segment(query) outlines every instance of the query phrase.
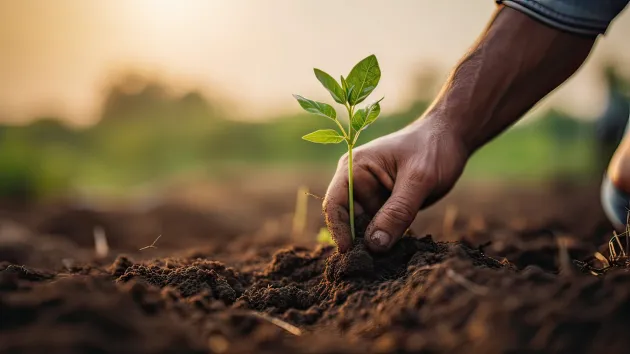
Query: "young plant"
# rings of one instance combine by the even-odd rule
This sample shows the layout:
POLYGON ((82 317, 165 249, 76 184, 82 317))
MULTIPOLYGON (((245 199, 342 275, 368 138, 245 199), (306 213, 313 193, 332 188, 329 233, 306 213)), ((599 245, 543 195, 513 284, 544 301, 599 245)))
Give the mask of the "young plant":
POLYGON ((301 107, 308 112, 332 120, 336 125, 337 130, 333 129, 322 129, 303 136, 302 139, 315 143, 326 144, 334 144, 346 142, 348 150, 348 185, 350 224, 352 238, 355 239, 353 183, 353 149, 357 143, 360 133, 376 120, 380 113, 380 102, 383 98, 362 108, 357 108, 357 105, 364 101, 376 87, 381 77, 381 72, 375 55, 370 55, 355 65, 346 78, 341 76, 341 84, 328 74, 321 70, 314 68, 315 75, 320 82, 329 92, 334 100, 346 108, 348 116, 347 130, 338 119, 336 111, 331 105, 311 100, 298 95, 293 95, 298 101, 301 107))

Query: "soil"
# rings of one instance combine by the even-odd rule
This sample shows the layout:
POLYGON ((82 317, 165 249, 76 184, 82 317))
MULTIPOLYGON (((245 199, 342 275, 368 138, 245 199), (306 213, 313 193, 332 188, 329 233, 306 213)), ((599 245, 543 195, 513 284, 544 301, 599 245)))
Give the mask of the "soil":
MULTIPOLYGON (((601 277, 581 273, 568 259, 583 259, 593 254, 611 232, 597 204, 597 188, 580 186, 561 189, 554 186, 535 193, 505 194, 468 214, 467 205, 476 205, 469 195, 456 195, 446 200, 462 209, 444 233, 406 235, 388 254, 370 254, 359 237, 350 253, 340 254, 332 247, 287 238, 286 232, 270 229, 253 237, 231 231, 229 225, 221 224, 212 236, 211 218, 199 217, 199 211, 170 207, 188 224, 167 242, 142 251, 129 238, 126 223, 98 210, 77 212, 75 207, 58 205, 53 216, 24 218, 33 213, 44 213, 50 207, 21 211, 19 215, 5 210, 0 237, 0 353, 302 353, 515 353, 538 352, 569 353, 626 353, 630 347, 630 274, 623 269, 610 271, 601 277), (90 217, 109 227, 110 255, 97 259, 85 237, 93 226, 90 217), (506 199, 520 204, 528 213, 495 206, 506 199), (182 247, 174 246, 180 238, 182 247)), ((435 224, 443 221, 445 205, 440 205, 424 214, 425 222, 433 212, 435 224)), ((147 234, 140 245, 150 245, 154 238, 147 234)), ((133 225, 135 218, 130 214, 120 218, 133 225)))

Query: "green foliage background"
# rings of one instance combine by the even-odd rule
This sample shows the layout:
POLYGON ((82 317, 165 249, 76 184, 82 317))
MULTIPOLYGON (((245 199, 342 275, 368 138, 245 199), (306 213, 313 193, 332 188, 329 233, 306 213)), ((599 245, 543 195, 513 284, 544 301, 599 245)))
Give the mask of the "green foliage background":
MULTIPOLYGON (((169 178, 192 171, 202 171, 211 178, 236 165, 252 171, 263 168, 300 168, 304 166, 321 166, 332 169, 345 149, 343 145, 322 147, 299 139, 306 133, 323 128, 334 128, 334 122, 306 114, 272 117, 264 122, 254 123, 228 119, 219 104, 194 91, 181 95, 170 94, 167 85, 147 80, 139 90, 129 91, 122 84, 111 88, 102 110, 98 124, 82 129, 69 128, 54 117, 44 117, 24 126, 0 126, 0 196, 31 198, 62 195, 76 189, 107 188, 120 190, 169 178)), ((513 128, 476 153, 467 167, 464 179, 506 179, 539 180, 560 175, 570 175, 575 178, 598 177, 593 124, 579 121, 555 111, 549 111, 527 124, 513 128)), ((360 136, 360 144, 401 128, 421 115, 428 105, 428 101, 418 101, 397 113, 383 116, 360 136)), ((294 104, 291 97, 287 94, 287 101, 294 104)))

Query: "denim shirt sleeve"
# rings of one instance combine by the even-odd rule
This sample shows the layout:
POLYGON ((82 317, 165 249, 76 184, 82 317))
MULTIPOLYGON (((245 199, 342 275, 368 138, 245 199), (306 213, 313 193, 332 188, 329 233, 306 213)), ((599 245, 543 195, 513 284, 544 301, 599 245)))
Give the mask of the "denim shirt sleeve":
POLYGON ((623 10, 630 0, 496 0, 497 3, 520 11, 544 23, 556 28, 570 32, 584 35, 595 36, 605 33, 612 20, 623 10))

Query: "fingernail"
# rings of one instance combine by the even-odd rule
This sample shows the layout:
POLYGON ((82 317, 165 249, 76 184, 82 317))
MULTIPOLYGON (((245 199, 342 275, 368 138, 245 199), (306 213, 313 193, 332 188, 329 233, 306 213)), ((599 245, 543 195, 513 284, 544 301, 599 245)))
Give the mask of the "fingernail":
POLYGON ((390 244, 391 236, 385 232, 380 230, 377 230, 372 234, 371 239, 372 243, 380 247, 386 247, 390 244))

